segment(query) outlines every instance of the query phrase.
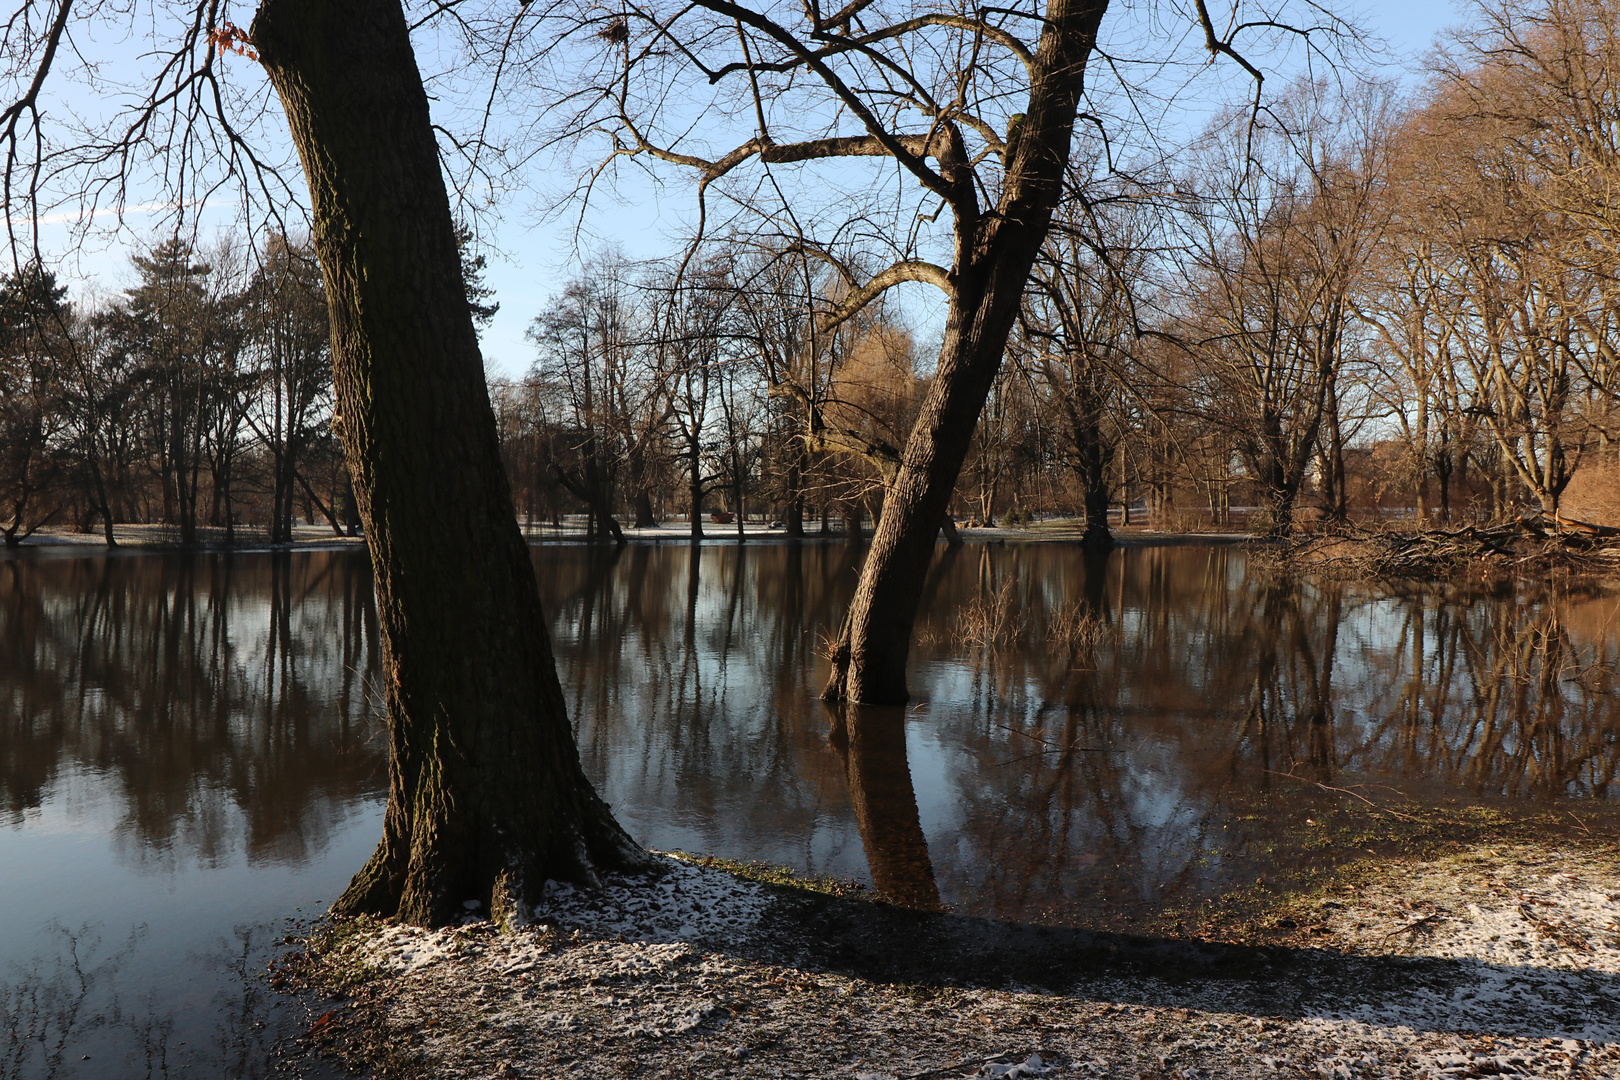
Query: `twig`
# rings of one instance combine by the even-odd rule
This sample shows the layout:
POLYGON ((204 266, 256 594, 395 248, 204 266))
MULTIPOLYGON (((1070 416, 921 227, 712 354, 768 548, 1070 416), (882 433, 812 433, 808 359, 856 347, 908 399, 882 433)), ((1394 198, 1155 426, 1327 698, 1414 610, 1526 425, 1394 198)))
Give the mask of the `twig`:
POLYGON ((1402 933, 1408 933, 1423 925, 1437 921, 1442 917, 1440 912, 1435 912, 1400 927, 1383 936, 1380 941, 1386 941, 1402 933))
POLYGON ((1064 746, 1034 736, 1007 725, 994 724, 998 727, 1041 744, 1045 749, 998 763, 994 767, 1000 767, 1038 757, 1046 753, 1081 752, 1108 752, 1108 748, 1078 746, 1074 743, 1064 746))
MULTIPOLYGON (((1004 1052, 981 1058, 965 1059, 954 1064, 935 1068, 901 1076, 898 1080, 921 1080, 969 1068, 981 1068, 986 1065, 1006 1062, 1008 1059, 1016 1057, 1010 1052, 1004 1052)), ((1036 1054, 1041 1055, 1043 1061, 1048 1060, 1048 1054, 1054 1061, 1058 1057, 1050 1051, 1035 1050, 1036 1054)))
POLYGON ((1351 796, 1365 803, 1370 807, 1380 812, 1389 814, 1401 820, 1415 822, 1418 818, 1380 805, 1363 795, 1350 789, 1337 787, 1298 776, 1290 772, 1266 769, 1265 772, 1315 786, 1324 791, 1351 796))

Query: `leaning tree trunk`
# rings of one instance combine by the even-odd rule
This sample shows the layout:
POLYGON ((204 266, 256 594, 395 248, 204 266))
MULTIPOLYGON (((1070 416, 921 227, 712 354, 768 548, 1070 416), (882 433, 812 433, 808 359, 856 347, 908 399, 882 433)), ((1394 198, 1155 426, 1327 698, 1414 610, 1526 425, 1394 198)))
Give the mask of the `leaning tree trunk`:
POLYGON ((1016 149, 1011 153, 1001 197, 993 212, 957 215, 957 250, 951 278, 954 287, 937 366, 893 480, 851 606, 833 652, 832 674, 823 698, 889 706, 906 702, 905 667, 926 569, 976 425, 996 375, 1035 259, 1059 199, 1087 61, 1109 0, 1049 0, 1044 29, 1035 52, 1029 98, 1016 149))
POLYGON ((418 925, 445 924, 476 907, 502 923, 527 917, 547 878, 591 879, 595 867, 646 867, 647 857, 620 828, 581 770, 542 615, 531 557, 518 529, 461 275, 457 248, 424 93, 399 0, 264 0, 251 35, 285 109, 311 192, 315 238, 329 306, 338 427, 356 489, 374 571, 391 750, 388 800, 382 843, 334 906, 334 913, 395 915, 418 925))

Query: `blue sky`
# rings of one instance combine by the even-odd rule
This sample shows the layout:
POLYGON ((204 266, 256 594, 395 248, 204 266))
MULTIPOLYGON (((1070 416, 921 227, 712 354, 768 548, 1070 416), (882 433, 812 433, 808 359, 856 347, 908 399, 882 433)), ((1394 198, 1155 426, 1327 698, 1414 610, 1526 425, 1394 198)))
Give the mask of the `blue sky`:
MULTIPOLYGON (((486 284, 494 289, 502 308, 482 338, 488 368, 512 376, 520 376, 531 363, 532 350, 523 337, 528 324, 572 272, 581 253, 575 239, 581 235, 589 245, 617 244, 632 259, 658 257, 676 250, 692 208, 691 186, 678 177, 658 190, 645 184, 617 193, 600 194, 586 212, 542 221, 526 207, 522 192, 514 193, 493 223, 486 284)), ((1451 0, 1364 0, 1352 10, 1370 31, 1388 41, 1392 70, 1417 58, 1430 46, 1439 30, 1458 19, 1458 10, 1451 0)), ((115 292, 131 282, 128 256, 130 239, 143 236, 143 219, 156 224, 157 213, 139 211, 128 216, 124 237, 96 240, 76 251, 77 258, 63 265, 60 274, 78 296, 115 292)), ((65 254, 68 242, 67 225, 46 221, 41 237, 47 251, 65 254)), ((929 303, 911 305, 913 328, 928 336, 929 303)), ((231 208, 219 207, 218 228, 229 227, 231 208)))

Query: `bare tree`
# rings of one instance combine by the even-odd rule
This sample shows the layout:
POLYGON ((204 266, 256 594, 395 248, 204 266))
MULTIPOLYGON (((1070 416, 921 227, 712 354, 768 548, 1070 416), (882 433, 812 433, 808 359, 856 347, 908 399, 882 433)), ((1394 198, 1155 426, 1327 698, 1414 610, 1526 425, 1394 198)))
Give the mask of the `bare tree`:
MULTIPOLYGON (((700 0, 695 4, 556 7, 533 17, 536 28, 563 21, 562 37, 579 43, 571 54, 537 30, 533 54, 513 61, 546 75, 561 55, 585 56, 550 85, 574 111, 566 125, 572 133, 601 132, 613 140, 609 165, 626 157, 688 168, 696 176, 706 218, 710 190, 750 204, 782 194, 768 214, 795 243, 812 234, 803 224, 807 184, 796 175, 825 162, 827 176, 860 172, 857 162, 872 159, 900 213, 878 221, 866 206, 839 219, 875 237, 893 256, 884 269, 856 280, 820 322, 829 329, 896 285, 915 281, 942 289, 948 306, 942 343, 922 405, 885 493, 884 510, 837 646, 827 698, 870 703, 905 702, 905 668, 924 574, 978 417, 993 383, 1035 258, 1061 194, 1092 53, 1108 0, 1059 0, 1017 7, 966 11, 860 0, 830 12, 812 0, 799 13, 725 0, 700 0), (724 145, 728 117, 743 117, 752 131, 724 145), (695 121, 690 104, 704 85, 713 106, 695 121), (922 225, 946 219, 937 236, 922 225)), ((1282 20, 1235 18, 1224 35, 1200 3, 1196 18, 1211 52, 1233 56, 1239 35, 1276 32, 1282 20)), ((809 249, 837 264, 837 239, 822 239, 809 249)))
MULTIPOLYGON (((538 383, 556 387, 560 395, 556 410, 560 423, 549 443, 552 453, 548 464, 558 482, 588 507, 588 537, 626 542, 615 514, 616 488, 626 468, 640 463, 657 422, 646 424, 646 414, 658 411, 667 396, 664 381, 648 363, 647 320, 637 307, 633 284, 625 278, 625 261, 611 258, 592 262, 533 322, 527 336, 540 353, 534 370, 538 383)), ((651 507, 643 507, 638 499, 638 525, 651 507)))
POLYGON ((1232 115, 1212 130, 1184 221, 1189 229, 1186 303, 1178 336, 1197 354, 1206 420, 1231 430, 1250 472, 1267 498, 1271 531, 1286 533, 1326 424, 1332 433, 1339 373, 1350 345, 1353 288, 1382 227, 1374 194, 1381 182, 1383 118, 1389 101, 1386 88, 1368 87, 1353 96, 1331 95, 1325 86, 1304 82, 1244 146, 1245 118, 1232 115))
POLYGON ((247 296, 248 347, 255 360, 259 383, 254 412, 246 418, 271 452, 272 464, 272 500, 270 540, 277 543, 290 542, 302 453, 325 419, 331 384, 328 318, 314 249, 276 233, 269 238, 247 296))
POLYGON ((1131 213, 1127 207, 1084 215, 1075 207, 1067 210, 1049 236, 1035 268, 1012 353, 1026 377, 1034 383, 1037 400, 1057 414, 1063 457, 1081 485, 1086 530, 1082 542, 1089 548, 1106 550, 1114 543, 1109 524, 1110 490, 1116 456, 1125 446, 1132 409, 1131 370, 1140 328, 1135 294, 1150 288, 1145 216, 1131 213))

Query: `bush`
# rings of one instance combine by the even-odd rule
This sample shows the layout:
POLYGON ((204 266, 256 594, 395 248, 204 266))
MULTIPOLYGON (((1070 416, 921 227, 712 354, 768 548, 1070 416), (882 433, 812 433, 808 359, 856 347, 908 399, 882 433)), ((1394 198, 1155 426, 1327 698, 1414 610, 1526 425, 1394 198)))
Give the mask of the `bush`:
POLYGON ((1003 527, 1012 528, 1022 528, 1027 527, 1033 523, 1034 517, 1032 513, 1025 509, 1011 508, 1005 514, 1002 521, 1003 527))

